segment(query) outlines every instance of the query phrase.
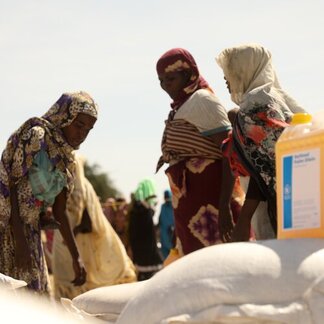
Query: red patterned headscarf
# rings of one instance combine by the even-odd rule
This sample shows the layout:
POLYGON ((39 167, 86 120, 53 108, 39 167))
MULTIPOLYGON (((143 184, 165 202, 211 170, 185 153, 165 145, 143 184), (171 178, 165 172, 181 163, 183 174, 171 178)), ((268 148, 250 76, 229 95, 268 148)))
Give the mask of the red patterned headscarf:
POLYGON ((196 63, 193 57, 187 50, 180 48, 175 48, 168 51, 161 56, 157 63, 156 68, 158 75, 165 73, 171 72, 190 71, 192 75, 188 84, 185 88, 183 88, 178 97, 171 103, 171 107, 176 110, 196 91, 200 89, 206 88, 212 91, 209 86, 207 82, 200 74, 196 63))

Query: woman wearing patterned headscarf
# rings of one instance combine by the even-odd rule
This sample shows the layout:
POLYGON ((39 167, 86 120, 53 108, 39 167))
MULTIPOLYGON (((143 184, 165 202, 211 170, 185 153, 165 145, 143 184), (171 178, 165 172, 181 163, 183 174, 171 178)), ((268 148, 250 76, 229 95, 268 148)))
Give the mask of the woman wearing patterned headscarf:
MULTIPOLYGON (((277 223, 276 218, 276 189, 275 166, 275 144, 282 132, 290 121, 293 113, 306 111, 280 87, 272 62, 271 53, 265 48, 256 44, 249 44, 224 49, 217 58, 217 62, 223 70, 225 79, 233 102, 239 106, 234 123, 232 135, 223 146, 234 174, 241 175, 238 170, 246 175, 250 175, 250 181, 241 214, 231 236, 233 241, 243 241, 249 239, 249 231, 252 215, 262 200, 268 202, 268 212, 274 232, 276 232, 277 223)), ((221 212, 221 218, 231 217, 227 202, 221 212)), ((220 229, 229 237, 232 230, 231 226, 220 229)))
POLYGON ((55 218, 60 224, 60 230, 72 256, 75 275, 74 284, 81 285, 85 282, 86 274, 65 214, 66 200, 72 189, 74 169, 74 159, 72 153, 85 139, 97 120, 97 107, 92 98, 86 92, 64 93, 45 115, 39 118, 35 117, 28 120, 16 131, 11 135, 3 152, 0 164, 0 272, 17 279, 26 281, 30 289, 43 293, 49 291, 47 270, 41 240, 40 215, 46 211, 47 207, 52 206, 55 218))
MULTIPOLYGON (((176 48, 165 53, 157 62, 157 71, 162 89, 168 93, 172 100, 170 113, 166 123, 162 141, 162 155, 158 163, 157 170, 165 163, 170 164, 166 171, 172 192, 172 204, 174 209, 175 225, 175 231, 177 239, 177 248, 181 255, 186 254, 201 248, 221 242, 218 219, 219 199, 221 189, 222 161, 221 142, 226 138, 231 126, 225 109, 208 85, 199 72, 196 62, 190 53, 184 49, 176 48)), ((235 215, 239 212, 242 192, 237 185, 236 190, 232 197, 232 210, 235 215)))

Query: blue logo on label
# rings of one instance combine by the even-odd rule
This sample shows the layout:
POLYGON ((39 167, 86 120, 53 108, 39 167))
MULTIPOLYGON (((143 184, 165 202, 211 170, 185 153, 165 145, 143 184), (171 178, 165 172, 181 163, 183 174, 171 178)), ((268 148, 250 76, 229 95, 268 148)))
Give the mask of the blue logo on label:
POLYGON ((288 229, 292 228, 292 171, 293 161, 292 156, 288 156, 283 158, 283 212, 283 225, 284 229, 288 229))

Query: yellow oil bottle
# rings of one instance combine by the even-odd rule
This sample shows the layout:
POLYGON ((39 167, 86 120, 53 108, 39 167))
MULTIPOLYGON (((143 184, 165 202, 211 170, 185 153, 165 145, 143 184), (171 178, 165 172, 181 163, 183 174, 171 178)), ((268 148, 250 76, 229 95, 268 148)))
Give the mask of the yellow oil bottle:
POLYGON ((316 237, 324 237, 324 124, 319 122, 312 121, 312 116, 305 113, 299 113, 294 115, 290 126, 285 129, 276 144, 275 150, 276 154, 277 203, 278 229, 278 239, 316 237))

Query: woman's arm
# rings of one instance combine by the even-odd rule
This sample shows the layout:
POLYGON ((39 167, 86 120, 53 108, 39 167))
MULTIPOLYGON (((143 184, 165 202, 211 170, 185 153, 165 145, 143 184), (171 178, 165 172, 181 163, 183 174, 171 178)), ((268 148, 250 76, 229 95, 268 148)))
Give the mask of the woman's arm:
MULTIPOLYGON (((232 172, 227 158, 223 156, 222 161, 222 180, 221 191, 219 201, 219 226, 220 236, 223 242, 228 242, 230 239, 234 224, 231 209, 231 199, 234 186, 235 182, 235 178, 232 172)), ((220 148, 223 142, 228 136, 228 130, 208 136, 213 140, 216 146, 220 148)))
POLYGON ((241 212, 238 218, 238 220, 233 230, 231 240, 232 242, 249 241, 251 234, 251 220, 254 213, 258 206, 260 201, 258 200, 247 198, 245 200, 241 210, 241 212))
POLYGON ((231 170, 228 159, 225 157, 223 157, 222 162, 222 183, 219 201, 219 226, 220 236, 223 242, 227 242, 230 241, 232 232, 234 225, 232 213, 231 208, 231 202, 232 194, 235 182, 235 178, 231 170))
POLYGON ((251 227, 251 221, 254 214, 260 202, 260 201, 264 200, 263 196, 255 180, 251 176, 250 179, 246 196, 244 203, 242 207, 240 215, 239 215, 237 223, 234 228, 232 236, 232 241, 247 241, 250 239, 251 227))
POLYGON ((53 207, 53 213, 56 220, 61 224, 60 229, 63 238, 66 243, 73 260, 73 267, 75 274, 75 279, 71 282, 77 286, 84 284, 86 280, 86 272, 83 263, 81 259, 68 221, 65 210, 66 210, 67 195, 65 187, 61 192, 56 198, 53 207))
POLYGON ((18 199, 17 188, 15 184, 10 184, 10 200, 11 208, 10 223, 14 239, 15 249, 15 263, 16 267, 25 271, 31 271, 32 267, 31 252, 24 232, 23 223, 20 217, 19 210, 19 204, 18 199))

